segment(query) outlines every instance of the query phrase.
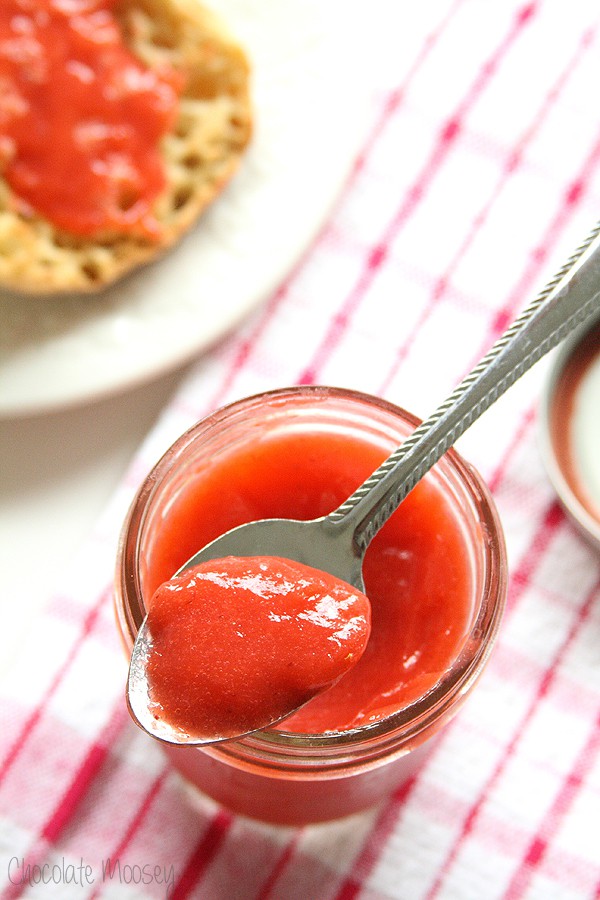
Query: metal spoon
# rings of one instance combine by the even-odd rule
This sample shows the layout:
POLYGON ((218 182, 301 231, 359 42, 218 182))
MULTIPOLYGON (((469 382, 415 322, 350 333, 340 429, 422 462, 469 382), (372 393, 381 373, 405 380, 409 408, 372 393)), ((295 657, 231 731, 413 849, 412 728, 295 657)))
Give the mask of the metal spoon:
MULTIPOLYGON (((415 485, 478 417, 536 362, 600 307, 600 221, 585 241, 566 262, 560 270, 439 408, 411 434, 345 502, 327 516, 311 520, 270 519, 247 523, 230 530, 207 545, 186 562, 180 572, 207 560, 233 556, 276 556, 294 560, 328 572, 364 591, 362 564, 366 549, 375 535, 415 485)), ((161 722, 161 734, 149 710, 145 663, 152 641, 144 620, 133 648, 128 685, 128 700, 131 711, 143 729, 164 741, 199 745, 208 742, 183 737, 161 722)))

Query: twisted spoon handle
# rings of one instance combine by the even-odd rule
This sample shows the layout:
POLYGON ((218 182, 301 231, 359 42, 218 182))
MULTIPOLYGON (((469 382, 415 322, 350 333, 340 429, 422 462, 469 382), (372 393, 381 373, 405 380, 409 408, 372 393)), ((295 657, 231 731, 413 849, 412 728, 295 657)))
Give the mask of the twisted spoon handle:
POLYGON ((439 408, 411 434, 397 450, 336 510, 326 517, 331 523, 353 529, 355 549, 364 551, 376 533, 416 484, 474 421, 528 369, 596 310, 600 310, 600 221, 588 237, 541 292, 507 330, 439 408))

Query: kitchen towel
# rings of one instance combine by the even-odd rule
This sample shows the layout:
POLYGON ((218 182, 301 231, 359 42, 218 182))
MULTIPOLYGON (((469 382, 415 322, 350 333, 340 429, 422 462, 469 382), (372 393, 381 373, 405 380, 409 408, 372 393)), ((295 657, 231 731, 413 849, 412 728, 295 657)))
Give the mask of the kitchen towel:
POLYGON ((558 505, 538 454, 537 417, 548 361, 536 366, 462 437, 459 448, 491 486, 506 533, 510 570, 508 607, 494 653, 481 682, 417 776, 379 807, 339 822, 297 829, 269 826, 238 817, 192 791, 167 765, 159 748, 130 722, 123 699, 126 664, 114 625, 111 582, 119 528, 136 488, 163 450, 187 427, 221 404, 258 391, 298 383, 342 385, 380 395, 423 417, 431 412, 551 276, 600 216, 600 11, 592 0, 487 0, 433 0, 419 5, 373 0, 364 9, 363 45, 355 58, 373 95, 364 142, 331 216, 292 272, 241 326, 197 360, 135 457, 108 508, 30 631, 28 643, 0 684, 0 880, 5 898, 205 898, 209 900, 434 900, 576 900, 600 897, 600 600, 598 556, 576 532, 558 505))

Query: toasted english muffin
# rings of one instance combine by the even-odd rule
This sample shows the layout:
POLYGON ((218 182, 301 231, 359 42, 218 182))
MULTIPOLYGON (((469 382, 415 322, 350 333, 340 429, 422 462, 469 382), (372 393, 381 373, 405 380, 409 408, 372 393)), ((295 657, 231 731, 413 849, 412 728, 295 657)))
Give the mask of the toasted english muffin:
POLYGON ((38 214, 24 212, 0 172, 0 286, 31 293, 88 292, 100 290, 122 276, 165 252, 188 230, 234 174, 249 141, 253 122, 249 91, 249 66, 244 52, 213 14, 195 0, 116 0, 115 13, 123 29, 126 45, 150 68, 166 63, 185 76, 176 125, 159 144, 168 185, 153 204, 153 213, 162 228, 158 241, 131 234, 106 232, 92 237, 69 234, 38 214))

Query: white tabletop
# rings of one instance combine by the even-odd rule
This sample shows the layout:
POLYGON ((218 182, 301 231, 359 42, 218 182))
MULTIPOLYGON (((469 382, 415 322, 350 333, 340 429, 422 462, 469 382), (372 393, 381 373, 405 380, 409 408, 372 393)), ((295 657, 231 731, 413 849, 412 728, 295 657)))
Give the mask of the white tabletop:
POLYGON ((26 638, 28 625, 37 610, 50 596, 69 560, 73 557, 109 498, 137 447, 176 387, 182 373, 175 373, 147 385, 100 402, 50 414, 0 421, 0 568, 3 586, 0 595, 0 672, 7 666, 26 638))

